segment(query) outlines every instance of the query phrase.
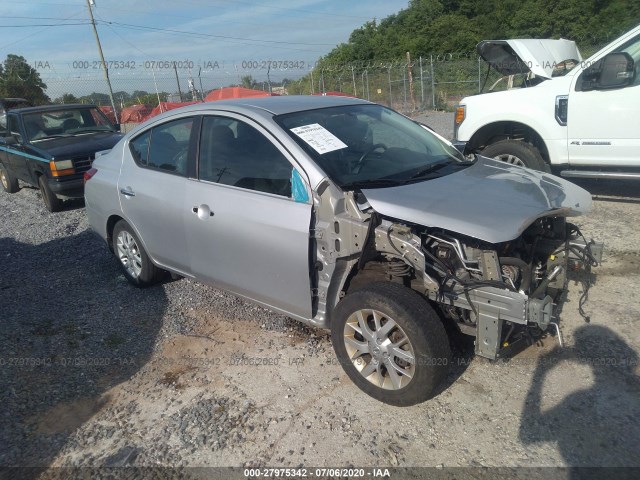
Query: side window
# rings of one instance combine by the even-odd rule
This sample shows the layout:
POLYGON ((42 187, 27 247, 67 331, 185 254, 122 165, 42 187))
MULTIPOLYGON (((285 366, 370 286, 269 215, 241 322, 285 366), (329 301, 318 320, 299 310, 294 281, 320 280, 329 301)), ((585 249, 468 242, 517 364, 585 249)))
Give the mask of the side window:
POLYGON ((189 146, 193 123, 193 118, 184 118, 162 124, 147 131, 131 140, 129 145, 132 155, 137 163, 142 166, 179 174, 185 176, 187 172, 189 146))
POLYGON ((634 60, 635 73, 635 79, 633 85, 640 85, 640 36, 636 36, 636 37, 625 44, 616 50, 616 52, 625 52, 629 54, 634 60))
POLYGON ((149 141, 151 136, 151 130, 147 130, 147 131, 130 141, 129 146, 132 155, 137 164, 143 166, 147 166, 148 162, 149 141))
POLYGON ((152 129, 148 160, 148 166, 159 169, 186 175, 189 146, 189 141, 191 134, 193 122, 193 118, 185 118, 163 124, 152 129))
POLYGON ((7 125, 8 133, 16 138, 20 142, 22 142, 22 136, 20 133, 19 124, 17 116, 13 115, 8 115, 7 120, 7 125))
POLYGON ((287 197, 292 196, 291 181, 293 167, 273 143, 255 128, 243 122, 220 117, 207 116, 203 119, 200 148, 199 179, 287 197))

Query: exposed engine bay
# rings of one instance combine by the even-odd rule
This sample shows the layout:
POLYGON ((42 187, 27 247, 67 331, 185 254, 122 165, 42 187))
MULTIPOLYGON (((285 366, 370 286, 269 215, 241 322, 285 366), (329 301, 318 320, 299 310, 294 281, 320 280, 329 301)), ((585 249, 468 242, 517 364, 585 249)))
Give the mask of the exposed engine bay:
POLYGON ((372 281, 392 281, 401 283, 427 297, 436 308, 464 334, 475 336, 475 353, 484 357, 494 359, 505 356, 522 345, 531 343, 546 332, 555 333, 562 344, 559 326, 554 316, 567 288, 569 276, 574 273, 583 283, 583 292, 579 302, 580 314, 589 321, 583 309, 590 284, 590 269, 601 261, 603 245, 585 238, 577 227, 559 215, 542 216, 531 223, 517 238, 494 244, 440 228, 412 224, 384 217, 375 211, 359 193, 333 191, 329 186, 317 199, 314 238, 316 244, 314 306, 316 325, 324 326, 332 320, 326 314, 349 291, 372 281))

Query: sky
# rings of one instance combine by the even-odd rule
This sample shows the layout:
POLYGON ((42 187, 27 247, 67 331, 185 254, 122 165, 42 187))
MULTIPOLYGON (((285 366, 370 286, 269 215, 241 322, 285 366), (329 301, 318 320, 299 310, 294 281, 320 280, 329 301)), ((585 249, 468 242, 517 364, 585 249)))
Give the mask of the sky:
MULTIPOLYGON (((299 0, 295 2, 278 0, 163 0, 147 1, 117 0, 95 0, 93 11, 114 91, 154 90, 154 83, 162 90, 176 90, 172 61, 178 66, 182 90, 188 90, 187 79, 192 78, 197 89, 201 81, 205 90, 236 83, 241 76, 250 75, 261 82, 298 78, 310 70, 316 60, 340 43, 347 41, 351 31, 374 18, 378 20, 407 7, 408 0, 374 0, 349 2, 342 0, 299 0)), ((54 98, 63 92, 104 91, 96 83, 102 78, 96 42, 90 24, 86 0, 2 0, 3 15, 0 19, 0 55, 3 59, 10 53, 23 56, 38 71, 48 87, 49 97, 54 98)))

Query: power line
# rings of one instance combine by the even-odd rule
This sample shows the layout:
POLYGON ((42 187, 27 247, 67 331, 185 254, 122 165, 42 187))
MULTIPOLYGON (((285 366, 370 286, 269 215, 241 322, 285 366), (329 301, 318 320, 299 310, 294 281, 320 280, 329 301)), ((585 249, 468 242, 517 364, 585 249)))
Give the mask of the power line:
POLYGON ((0 25, 0 28, 18 28, 39 27, 51 27, 68 26, 83 25, 87 25, 91 23, 87 22, 81 22, 83 23, 79 23, 49 24, 39 24, 17 25, 0 25))
MULTIPOLYGON (((193 32, 183 33, 172 31, 161 31, 158 33, 163 33, 180 36, 185 36, 189 38, 200 38, 202 39, 211 38, 211 36, 207 34, 201 34, 193 32)), ((317 54, 323 52, 320 50, 314 50, 297 48, 290 46, 279 45, 270 45, 270 48, 311 53, 317 54)), ((223 38, 219 38, 220 41, 226 42, 238 45, 254 46, 264 46, 260 40, 250 40, 251 43, 223 38)), ((118 28, 130 29, 136 31, 149 31, 147 28, 115 25, 118 28)), ((113 22, 100 22, 108 26, 113 22)), ((288 42, 289 45, 297 45, 297 42, 288 42)))
MULTIPOLYGON (((46 27, 42 29, 27 35, 7 44, 0 46, 0 50, 6 48, 21 42, 29 38, 39 34, 49 29, 51 27, 46 27)), ((65 21, 69 20, 85 12, 82 10, 75 13, 63 19, 65 21)), ((62 23, 57 25, 63 25, 62 23)))
POLYGON ((18 19, 43 20, 55 20, 66 21, 70 21, 70 17, 63 18, 55 17, 43 17, 21 16, 10 16, 4 15, 1 17, 5 18, 18 19))
POLYGON ((164 32, 183 34, 195 36, 214 38, 255 42, 260 43, 265 43, 294 45, 315 46, 335 46, 335 44, 321 43, 289 42, 285 41, 267 40, 256 39, 240 37, 236 37, 210 34, 163 28, 123 23, 112 21, 106 21, 106 23, 119 26, 133 28, 164 32))

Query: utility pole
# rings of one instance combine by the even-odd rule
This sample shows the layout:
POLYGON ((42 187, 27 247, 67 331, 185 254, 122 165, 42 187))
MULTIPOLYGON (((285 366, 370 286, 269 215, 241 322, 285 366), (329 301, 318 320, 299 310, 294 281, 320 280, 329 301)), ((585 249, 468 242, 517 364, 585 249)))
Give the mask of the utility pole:
POLYGON ((410 56, 410 52, 406 52, 407 63, 409 83, 410 97, 412 105, 413 111, 417 110, 416 109, 416 104, 414 95, 413 84, 413 74, 412 69, 413 65, 412 65, 410 56))
POLYGON ((178 90, 180 101, 181 102, 183 102, 183 98, 180 85, 177 69, 176 63, 174 60, 173 65, 175 74, 178 90))
POLYGON ((204 102, 204 93, 202 81, 201 76, 201 67, 199 67, 198 77, 199 79, 200 89, 200 93, 201 101, 204 102))
POLYGON ((87 4, 89 12, 90 18, 98 48, 99 53, 103 68, 105 79, 107 83, 110 101, 114 112, 116 123, 119 123, 118 115, 115 103, 114 101, 112 88, 109 77, 108 69, 104 57, 101 45, 92 11, 92 4, 95 4, 94 0, 87 0, 87 4))

